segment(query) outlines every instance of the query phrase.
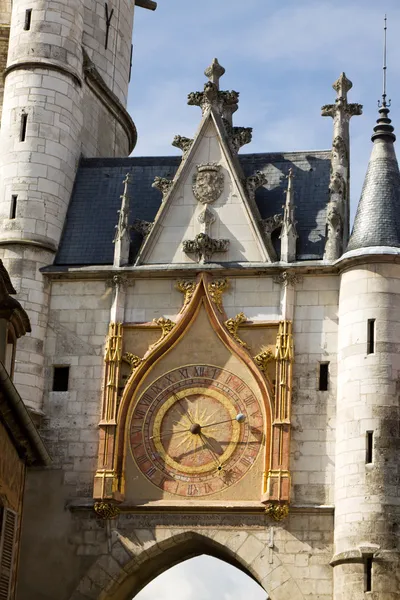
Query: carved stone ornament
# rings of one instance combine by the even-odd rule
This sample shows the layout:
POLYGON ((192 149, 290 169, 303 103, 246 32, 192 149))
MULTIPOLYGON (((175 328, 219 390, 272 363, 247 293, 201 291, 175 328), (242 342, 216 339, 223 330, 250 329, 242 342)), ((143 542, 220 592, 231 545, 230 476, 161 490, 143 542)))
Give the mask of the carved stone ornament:
POLYGON ((183 312, 193 296, 196 289, 197 285, 196 281, 192 280, 181 280, 177 282, 176 287, 177 290, 184 294, 184 302, 182 308, 180 312, 183 312))
POLYGON ((176 324, 172 321, 169 319, 164 318, 166 317, 161 317, 157 319, 153 319, 153 323, 157 325, 162 329, 162 333, 160 338, 153 344, 150 346, 150 350, 151 349, 155 347, 172 331, 176 324))
POLYGON ((211 235, 211 228, 212 224, 216 221, 216 215, 208 205, 206 205, 204 210, 199 214, 197 220, 202 226, 202 233, 207 233, 205 234, 211 235))
POLYGON ((127 287, 134 286, 135 282, 135 280, 122 275, 114 275, 114 276, 106 280, 106 285, 108 288, 112 288, 119 289, 127 287))
POLYGON ((246 180, 246 187, 248 194, 249 198, 254 199, 256 190, 264 185, 268 182, 267 177, 265 173, 261 171, 257 171, 257 172, 250 176, 246 180))
POLYGON ((346 185, 343 177, 339 172, 335 172, 331 174, 331 175, 329 187, 331 194, 338 194, 344 197, 345 195, 346 189, 346 185))
POLYGON ((214 239, 205 233, 201 233, 196 236, 194 240, 185 240, 184 239, 182 249, 187 254, 195 253, 197 262, 210 261, 214 253, 228 252, 230 240, 226 239, 214 239))
POLYGON ((293 272, 288 271, 284 271, 278 275, 273 278, 273 282, 282 286, 285 287, 289 286, 293 287, 297 284, 302 282, 303 277, 293 272))
POLYGON ((282 226, 283 220, 283 215, 281 214, 277 214, 266 219, 262 220, 262 223, 265 234, 269 236, 277 229, 282 226))
POLYGON ((324 259, 332 261, 337 259, 341 256, 343 248, 343 221, 339 210, 337 204, 332 202, 328 204, 327 215, 327 236, 324 255, 324 259))
POLYGON ((235 91, 220 91, 217 85, 210 81, 204 85, 204 92, 193 92, 188 95, 188 105, 200 106, 203 114, 212 107, 216 109, 221 115, 225 113, 231 114, 238 109, 239 93, 235 91))
POLYGON ((222 294, 229 288, 229 283, 227 279, 216 279, 208 284, 208 291, 210 295, 211 300, 215 304, 218 311, 222 314, 223 312, 222 298, 222 294))
POLYGON ((267 373, 268 368, 268 364, 274 359, 275 352, 269 349, 262 349, 262 350, 259 354, 254 357, 254 359, 257 365, 263 373, 267 373))
POLYGON ((221 166, 215 163, 206 163, 197 165, 197 172, 193 177, 193 185, 192 187, 195 198, 202 204, 207 204, 215 202, 221 195, 224 188, 224 175, 221 171, 221 166))
POLYGON ((348 159, 348 150, 346 144, 342 136, 336 136, 333 141, 333 157, 336 163, 343 166, 347 165, 348 159))
POLYGON ((233 154, 237 154, 239 152, 240 148, 252 141, 252 133, 253 129, 250 127, 233 127, 227 119, 223 119, 223 121, 228 138, 230 147, 233 154))
POLYGON ((289 512, 289 508, 288 504, 270 503, 266 505, 265 510, 266 514, 273 519, 278 522, 284 520, 288 516, 289 512))
POLYGON ((176 135, 172 143, 172 146, 176 147, 182 150, 184 156, 187 154, 190 149, 192 145, 194 140, 189 138, 178 135, 176 135))
POLYGON ((143 359, 133 353, 127 352, 122 356, 122 360, 130 365, 132 370, 136 369, 143 361, 143 359))
POLYGON ((145 237, 149 234, 153 226, 153 222, 149 222, 144 220, 139 219, 135 219, 131 227, 132 230, 135 231, 145 237))
POLYGON ((240 325, 246 323, 248 319, 242 311, 234 317, 227 320, 224 324, 227 329, 234 339, 238 343, 244 348, 248 348, 248 344, 239 338, 238 332, 240 325))
POLYGON ((99 518, 105 520, 109 520, 116 519, 120 513, 120 509, 114 504, 109 503, 105 502, 96 502, 93 507, 96 514, 99 518))
POLYGON ((157 189, 161 192, 163 196, 163 200, 166 198, 173 184, 173 180, 157 176, 156 176, 154 181, 152 185, 153 188, 157 189))

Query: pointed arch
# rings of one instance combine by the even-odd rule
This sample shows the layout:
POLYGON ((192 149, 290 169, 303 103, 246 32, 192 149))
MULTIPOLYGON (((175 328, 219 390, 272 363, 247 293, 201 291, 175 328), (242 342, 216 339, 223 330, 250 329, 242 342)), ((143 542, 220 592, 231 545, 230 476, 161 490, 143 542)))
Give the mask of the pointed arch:
POLYGON ((129 540, 115 529, 112 534, 111 555, 101 557, 92 565, 69 600, 132 600, 147 584, 170 568, 193 557, 205 554, 221 560, 239 569, 253 579, 265 590, 272 600, 303 600, 304 596, 289 571, 274 552, 272 563, 269 557, 270 550, 266 545, 262 533, 258 536, 256 532, 249 532, 242 530, 226 530, 182 531, 177 533, 172 530, 159 529, 151 531, 140 531, 147 537, 141 539, 139 530, 129 540))
MULTIPOLYGON (((201 307, 204 306, 210 322, 216 334, 225 346, 244 363, 253 376, 260 390, 263 400, 265 443, 265 471, 267 472, 270 467, 273 394, 271 386, 254 361, 249 352, 234 339, 224 325, 226 314, 216 298, 211 284, 213 280, 208 274, 202 273, 198 276, 194 292, 179 316, 176 324, 162 340, 149 350, 136 370, 131 375, 125 387, 118 413, 114 457, 114 471, 121 482, 123 478, 125 449, 130 412, 135 402, 140 386, 156 363, 176 345, 195 320, 201 307)), ((118 494, 121 499, 122 494, 118 494)))

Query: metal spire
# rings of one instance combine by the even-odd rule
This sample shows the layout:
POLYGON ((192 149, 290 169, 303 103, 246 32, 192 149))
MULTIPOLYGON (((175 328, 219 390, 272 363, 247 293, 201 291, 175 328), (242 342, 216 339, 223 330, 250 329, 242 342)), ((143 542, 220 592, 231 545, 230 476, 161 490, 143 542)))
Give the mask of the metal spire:
POLYGON ((382 103, 378 100, 378 108, 384 107, 383 108, 391 106, 391 99, 388 104, 386 101, 387 93, 386 94, 387 88, 387 16, 385 13, 384 22, 384 41, 383 64, 383 86, 382 103))

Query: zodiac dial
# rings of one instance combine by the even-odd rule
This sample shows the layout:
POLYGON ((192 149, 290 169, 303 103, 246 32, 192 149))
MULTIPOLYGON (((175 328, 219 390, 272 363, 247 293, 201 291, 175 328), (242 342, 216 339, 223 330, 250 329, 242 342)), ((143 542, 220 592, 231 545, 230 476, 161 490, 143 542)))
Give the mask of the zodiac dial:
POLYGON ((254 464, 263 444, 263 414, 258 398, 244 381, 227 370, 207 365, 190 365, 170 371, 151 384, 139 398, 134 409, 130 425, 130 443, 133 457, 139 470, 155 485, 166 492, 182 496, 203 496, 217 493, 239 481, 254 464))

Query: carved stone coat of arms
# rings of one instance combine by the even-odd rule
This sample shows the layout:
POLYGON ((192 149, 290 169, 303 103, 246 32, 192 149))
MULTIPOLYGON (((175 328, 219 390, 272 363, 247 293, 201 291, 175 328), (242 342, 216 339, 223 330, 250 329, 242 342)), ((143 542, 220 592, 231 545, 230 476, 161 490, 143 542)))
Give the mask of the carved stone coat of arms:
POLYGON ((207 204, 215 202, 221 196, 224 186, 224 176, 221 170, 221 166, 215 163, 205 163, 197 166, 197 172, 193 178, 193 192, 196 199, 203 204, 207 204))

